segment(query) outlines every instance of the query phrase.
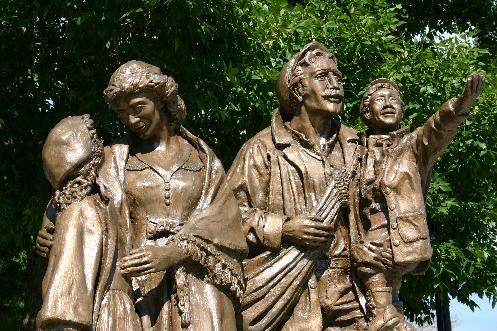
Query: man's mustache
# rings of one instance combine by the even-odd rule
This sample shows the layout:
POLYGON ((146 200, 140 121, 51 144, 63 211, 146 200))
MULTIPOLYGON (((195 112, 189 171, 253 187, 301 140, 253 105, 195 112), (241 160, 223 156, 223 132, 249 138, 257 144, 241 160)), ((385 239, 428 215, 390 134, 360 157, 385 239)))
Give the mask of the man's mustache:
POLYGON ((326 90, 322 95, 322 97, 327 98, 333 98, 338 99, 341 101, 343 101, 344 95, 343 97, 343 93, 340 93, 340 90, 332 89, 330 90, 326 90))

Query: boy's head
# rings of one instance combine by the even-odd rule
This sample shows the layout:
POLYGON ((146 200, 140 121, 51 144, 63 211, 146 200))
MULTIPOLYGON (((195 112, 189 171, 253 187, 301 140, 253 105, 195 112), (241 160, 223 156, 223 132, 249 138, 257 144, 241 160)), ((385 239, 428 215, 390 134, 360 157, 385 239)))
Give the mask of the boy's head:
POLYGON ((42 153, 43 165, 46 177, 55 189, 59 189, 70 179, 91 172, 95 172, 102 162, 103 152, 102 142, 98 138, 91 119, 88 114, 81 116, 71 116, 63 119, 51 130, 44 144, 42 153))
POLYGON ((360 114, 362 119, 368 126, 372 130, 377 133, 388 133, 396 130, 400 127, 400 123, 403 117, 405 105, 401 98, 399 89, 397 85, 394 81, 384 78, 379 78, 370 83, 361 101, 360 110, 360 114))

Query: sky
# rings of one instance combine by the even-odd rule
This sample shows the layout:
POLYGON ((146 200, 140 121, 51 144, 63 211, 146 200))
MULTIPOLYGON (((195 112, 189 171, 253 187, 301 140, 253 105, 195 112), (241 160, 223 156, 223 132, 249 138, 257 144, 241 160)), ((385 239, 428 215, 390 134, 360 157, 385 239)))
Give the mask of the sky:
POLYGON ((453 320, 454 324, 452 330, 455 331, 497 331, 497 305, 493 310, 488 299, 485 298, 481 299, 475 295, 470 298, 476 302, 481 309, 477 309, 473 312, 466 306, 460 303, 456 299, 451 300, 450 307, 451 320, 453 320))

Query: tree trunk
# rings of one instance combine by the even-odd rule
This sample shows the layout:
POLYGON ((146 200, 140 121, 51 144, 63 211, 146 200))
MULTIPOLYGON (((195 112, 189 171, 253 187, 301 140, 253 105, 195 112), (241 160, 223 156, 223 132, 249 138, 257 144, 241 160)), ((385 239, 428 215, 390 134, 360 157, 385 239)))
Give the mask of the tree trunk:
POLYGON ((436 305, 437 327, 437 331, 452 331, 451 324, 449 305, 449 298, 447 294, 435 294, 436 305))

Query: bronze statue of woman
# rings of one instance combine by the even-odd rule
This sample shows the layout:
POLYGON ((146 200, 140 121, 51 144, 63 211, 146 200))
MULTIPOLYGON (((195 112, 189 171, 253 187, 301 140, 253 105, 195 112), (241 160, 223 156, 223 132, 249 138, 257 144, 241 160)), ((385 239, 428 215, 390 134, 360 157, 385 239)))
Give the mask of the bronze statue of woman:
POLYGON ((35 306, 37 327, 28 319, 25 327, 35 330, 81 330, 112 331, 117 330, 140 331, 141 327, 138 316, 135 312, 131 286, 116 269, 116 259, 123 255, 124 251, 117 249, 116 244, 119 240, 120 234, 117 230, 115 220, 111 220, 96 181, 97 173, 103 162, 103 146, 93 126, 93 122, 88 115, 68 117, 62 120, 50 131, 43 148, 43 163, 45 174, 54 189, 54 194, 44 215, 43 228, 38 238, 42 255, 49 258, 42 283, 37 285, 34 294, 39 291, 42 296, 41 307, 35 306), (47 227, 54 232, 53 237, 48 232, 47 227))
POLYGON ((237 203, 225 180, 225 173, 219 160, 204 142, 180 125, 186 114, 184 102, 177 94, 178 86, 172 78, 161 73, 158 67, 139 61, 131 61, 124 64, 115 71, 104 93, 106 100, 128 130, 128 134, 119 141, 105 148, 105 160, 97 180, 103 196, 107 199, 111 219, 115 220, 122 236, 118 247, 127 254, 118 263, 118 267, 123 275, 132 281, 135 298, 135 308, 140 317, 143 329, 178 330, 237 330, 237 306, 243 290, 243 275, 240 261, 248 251, 241 226, 241 218, 237 203))

